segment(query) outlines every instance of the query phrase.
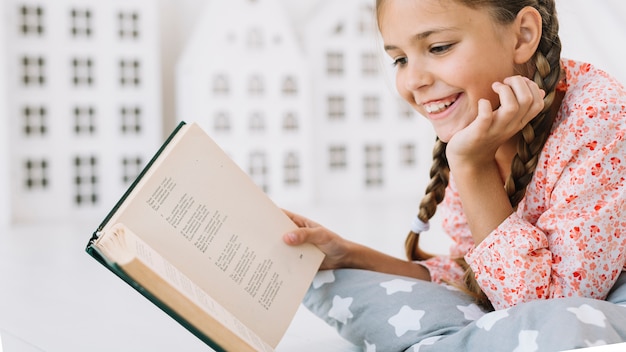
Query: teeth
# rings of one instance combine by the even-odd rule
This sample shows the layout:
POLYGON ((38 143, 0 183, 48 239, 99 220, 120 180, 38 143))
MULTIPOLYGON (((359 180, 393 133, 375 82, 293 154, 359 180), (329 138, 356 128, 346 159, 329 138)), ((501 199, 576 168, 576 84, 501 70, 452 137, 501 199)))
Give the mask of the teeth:
POLYGON ((424 107, 428 113, 439 113, 443 111, 448 108, 448 107, 454 103, 454 101, 449 101, 451 102, 442 102, 429 104, 424 106, 424 107))

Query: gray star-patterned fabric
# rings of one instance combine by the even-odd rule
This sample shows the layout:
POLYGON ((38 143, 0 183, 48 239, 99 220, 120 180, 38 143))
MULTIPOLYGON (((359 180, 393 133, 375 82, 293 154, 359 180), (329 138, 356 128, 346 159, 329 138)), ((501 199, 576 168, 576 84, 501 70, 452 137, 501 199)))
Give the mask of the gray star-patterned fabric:
POLYGON ((532 301, 507 309, 488 312, 483 310, 466 294, 453 287, 404 277, 354 269, 321 270, 315 278, 303 302, 306 307, 336 329, 344 338, 361 347, 366 352, 497 351, 533 352, 538 351, 557 351, 617 343, 626 341, 626 274, 622 274, 606 301, 578 297, 532 301))

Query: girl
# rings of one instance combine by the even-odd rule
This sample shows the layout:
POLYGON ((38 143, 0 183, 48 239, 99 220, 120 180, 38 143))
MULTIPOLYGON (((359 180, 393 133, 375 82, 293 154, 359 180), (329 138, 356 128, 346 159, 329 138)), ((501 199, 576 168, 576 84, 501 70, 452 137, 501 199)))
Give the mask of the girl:
POLYGON ((327 256, 321 269, 356 268, 460 286, 485 306, 506 309, 525 302, 567 297, 606 298, 626 265, 626 146, 623 141, 626 130, 626 101, 624 88, 605 73, 588 64, 561 58, 554 0, 376 0, 378 26, 387 52, 396 67, 396 87, 401 96, 432 123, 438 138, 434 148, 431 180, 405 244, 409 261, 395 258, 347 240, 302 216, 287 212, 300 228, 283 236, 286 243, 296 245, 307 242, 317 245, 327 256), (443 227, 455 242, 449 256, 430 256, 419 249, 418 238, 440 203, 445 212, 443 227))

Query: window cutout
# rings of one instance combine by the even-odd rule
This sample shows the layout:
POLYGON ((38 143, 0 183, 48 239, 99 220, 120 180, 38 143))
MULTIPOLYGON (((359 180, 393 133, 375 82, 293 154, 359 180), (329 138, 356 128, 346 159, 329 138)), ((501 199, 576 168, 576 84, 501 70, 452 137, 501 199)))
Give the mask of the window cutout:
POLYGON ((297 154, 293 152, 291 152, 286 155, 284 163, 284 179, 285 185, 291 186, 295 186, 300 184, 300 161, 297 154))
POLYGON ((264 45, 264 40, 263 35, 261 29, 257 28, 250 28, 247 34, 247 45, 248 49, 253 50, 258 50, 263 49, 264 45))
POLYGON ((416 165, 416 148, 415 144, 411 143, 407 143, 400 145, 400 161, 401 165, 407 167, 411 167, 416 165))
POLYGON ((379 98, 375 96, 367 96, 363 98, 363 115, 365 119, 370 120, 377 120, 380 116, 379 98))
POLYGON ((26 136, 33 136, 37 135, 44 136, 47 132, 47 109, 43 106, 26 106, 22 108, 22 113, 23 131, 26 136))
POLYGON ((92 156, 80 157, 78 156, 74 158, 74 167, 75 193, 74 197, 75 205, 79 206, 88 205, 93 205, 98 203, 98 196, 97 192, 98 184, 97 161, 96 157, 92 156))
POLYGON ((143 162, 140 156, 134 157, 124 157, 122 160, 122 169, 123 171, 122 180, 124 184, 128 184, 136 179, 142 170, 143 168, 143 162))
POLYGON ((379 64, 377 56, 375 53, 363 53, 361 57, 362 74, 365 76, 376 76, 379 71, 379 64))
POLYGON ((267 193, 269 189, 267 182, 268 176, 268 169, 267 164, 266 157, 265 153, 261 152, 254 152, 250 154, 249 161, 248 174, 254 181, 263 191, 267 193))
POLYGON ((398 103, 398 109, 400 117, 400 118, 407 119, 411 119, 415 116, 416 112, 405 100, 399 100, 398 103))
POLYGON ((141 107, 137 106, 124 106, 120 108, 120 120, 121 132, 124 134, 137 134, 141 133, 142 127, 142 111, 141 107))
POLYGON ((129 60, 119 60, 119 79, 121 87, 130 86, 137 87, 141 84, 140 71, 140 61, 131 59, 129 60))
POLYGON ((20 20, 19 29, 22 35, 26 36, 30 35, 41 36, 44 34, 44 25, 43 21, 44 17, 44 9, 40 6, 30 6, 24 5, 19 8, 20 17, 19 15, 20 20))
POLYGON ((365 145, 365 183, 366 187, 371 188, 381 186, 383 183, 383 153, 382 146, 378 145, 365 145))
POLYGON ((333 33, 333 35, 338 36, 343 34, 344 32, 344 25, 341 21, 334 26, 333 33))
POLYGON ((40 159, 36 160, 32 159, 27 159, 24 163, 24 169, 25 173, 24 184, 27 190, 46 189, 49 185, 49 180, 48 171, 49 167, 48 163, 46 159, 40 159))
POLYGON ((255 75, 251 77, 250 76, 248 83, 248 91, 249 95, 254 96, 259 96, 263 95, 264 91, 264 83, 262 77, 258 76, 259 75, 255 75))
POLYGON ((344 71, 343 54, 344 53, 330 52, 326 54, 326 66, 328 75, 335 76, 342 75, 344 71))
POLYGON ((139 13, 132 11, 124 12, 120 11, 118 14, 118 34, 121 39, 130 39, 135 40, 140 37, 140 23, 139 13))
POLYGON ((262 112, 254 112, 250 115, 249 120, 249 130, 253 132, 261 132, 265 130, 265 118, 262 112))
POLYGON ((22 74, 22 82, 24 86, 42 86, 46 83, 45 72, 45 59, 42 57, 29 57, 25 56, 21 58, 22 74))
POLYGON ((333 145, 329 147, 329 170, 336 170, 345 169, 347 166, 347 151, 345 145, 333 145))
POLYGON ((329 96, 328 101, 327 112, 329 119, 334 120, 345 119, 345 100, 343 96, 329 96))
POLYGON ((92 33, 92 13, 90 9, 79 9, 75 8, 70 11, 71 23, 71 28, 70 30, 71 34, 74 38, 79 37, 91 37, 92 33))
POLYGON ((227 76, 223 74, 219 74, 213 77, 212 88, 214 94, 217 95, 225 95, 229 94, 230 89, 230 85, 227 76))
POLYGON ((74 58, 72 61, 72 82, 75 87, 84 86, 92 86, 94 82, 93 73, 93 68, 94 64, 91 58, 74 58))
POLYGON ((284 115, 283 120, 283 129, 286 131, 297 131, 299 128, 299 124, 298 119, 295 112, 288 112, 284 115))
POLYGON ((371 4, 365 4, 361 6, 359 15, 358 26, 358 30, 360 34, 372 33, 376 30, 375 23, 374 18, 375 20, 374 9, 371 4))
POLYGON ((77 106, 73 108, 74 126, 74 131, 76 135, 83 135, 81 134, 94 135, 96 128, 96 118, 95 109, 91 106, 77 106))
POLYGON ((216 132, 227 132, 231 130, 231 120, 229 114, 226 112, 220 111, 215 114, 213 123, 213 127, 216 132))
POLYGON ((287 96, 292 96, 297 94, 298 93, 298 89, 297 82, 295 78, 291 76, 288 76, 283 80, 282 89, 283 94, 287 96))

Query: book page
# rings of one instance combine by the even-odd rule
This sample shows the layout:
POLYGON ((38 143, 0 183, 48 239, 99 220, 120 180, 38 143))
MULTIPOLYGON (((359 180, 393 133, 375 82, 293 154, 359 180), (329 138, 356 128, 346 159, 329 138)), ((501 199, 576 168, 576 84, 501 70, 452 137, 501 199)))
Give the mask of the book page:
MULTIPOLYGON (((139 260, 148 268, 163 279, 179 292, 190 300, 199 308, 226 327, 258 351, 270 352, 274 350, 269 346, 257 335, 211 297, 183 273, 165 259, 161 255, 146 244, 122 224, 118 223, 108 230, 95 246, 109 259, 113 261, 123 268, 130 262, 134 260, 139 260)), ((142 278, 132 278, 138 281, 142 278)))
POLYGON ((274 347, 282 338, 323 258, 323 254, 313 246, 290 247, 283 243, 281 236, 296 227, 291 221, 215 143, 195 123, 185 127, 162 154, 159 161, 146 174, 126 202, 110 220, 109 224, 121 222, 201 288, 274 347))

